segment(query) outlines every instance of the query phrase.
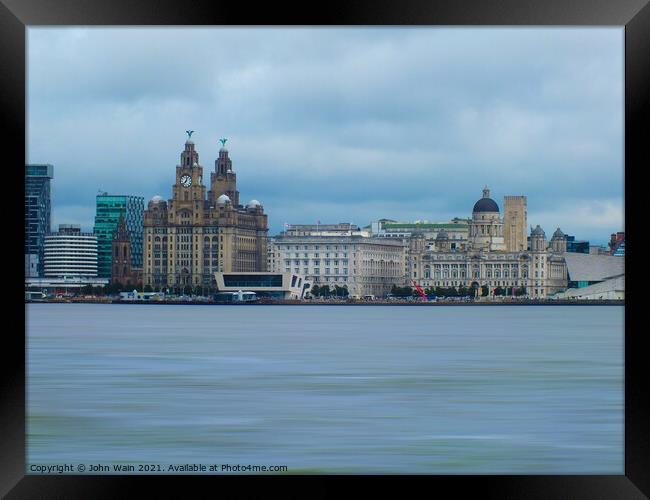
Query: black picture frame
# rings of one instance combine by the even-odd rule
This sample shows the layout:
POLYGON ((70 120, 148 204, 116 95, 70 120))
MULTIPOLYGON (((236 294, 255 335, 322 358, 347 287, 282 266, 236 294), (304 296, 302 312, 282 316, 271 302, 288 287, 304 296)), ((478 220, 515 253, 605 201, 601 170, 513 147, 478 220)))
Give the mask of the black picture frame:
MULTIPOLYGON (((649 166, 647 147, 650 137, 650 7, 647 0, 444 0, 440 1, 406 0, 396 3, 385 0, 344 1, 334 0, 317 5, 253 4, 199 0, 184 2, 169 0, 92 0, 0 0, 0 117, 7 171, 22 172, 25 165, 26 27, 41 25, 435 25, 530 25, 625 26, 625 198, 627 267, 633 272, 643 267, 631 263, 640 261, 641 237, 633 220, 648 209, 641 176, 649 166)), ((329 476, 301 476, 296 488, 293 477, 273 476, 256 478, 236 476, 38 476, 25 474, 25 314, 13 325, 3 328, 3 371, 0 422, 0 494, 9 499, 36 498, 114 498, 128 496, 135 486, 186 495, 188 481, 221 497, 222 489, 236 484, 241 496, 250 496, 250 485, 287 496, 322 497, 340 492, 340 485, 329 476)), ((636 499, 650 496, 649 371, 643 346, 642 294, 634 289, 640 280, 631 274, 625 304, 625 475, 601 476, 582 475, 550 476, 417 476, 418 484, 433 495, 451 487, 454 497, 477 493, 486 498, 636 499)), ((366 492, 406 492, 404 476, 365 476, 359 479, 366 492)), ((20 271, 24 259, 12 237, 6 267, 20 271)), ((21 299, 20 287, 5 295, 5 301, 21 299)), ((8 188, 21 204, 20 190, 8 188)), ((9 209, 8 218, 18 220, 9 209)))

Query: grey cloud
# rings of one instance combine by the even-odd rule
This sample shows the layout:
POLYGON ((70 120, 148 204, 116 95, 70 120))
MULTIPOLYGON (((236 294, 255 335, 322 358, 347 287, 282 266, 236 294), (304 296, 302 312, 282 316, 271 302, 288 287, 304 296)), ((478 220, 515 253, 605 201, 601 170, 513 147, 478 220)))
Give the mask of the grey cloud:
MULTIPOLYGON (((500 194, 527 194, 531 215, 563 217, 553 207, 593 207, 603 199, 622 204, 623 151, 623 30, 618 28, 465 29, 393 28, 284 29, 32 28, 28 29, 28 159, 55 164, 55 212, 74 206, 93 207, 96 189, 149 196, 169 196, 186 128, 192 128, 204 168, 212 170, 220 136, 227 136, 243 198, 260 198, 270 216, 271 232, 279 230, 287 217, 304 217, 300 222, 351 215, 364 224, 377 217, 439 220, 449 216, 466 216, 485 182, 500 194), (286 210, 287 202, 301 210, 286 210)), ((581 213, 586 222, 574 230, 580 237, 599 238, 618 229, 615 216, 603 217, 597 211, 584 208, 581 213)))

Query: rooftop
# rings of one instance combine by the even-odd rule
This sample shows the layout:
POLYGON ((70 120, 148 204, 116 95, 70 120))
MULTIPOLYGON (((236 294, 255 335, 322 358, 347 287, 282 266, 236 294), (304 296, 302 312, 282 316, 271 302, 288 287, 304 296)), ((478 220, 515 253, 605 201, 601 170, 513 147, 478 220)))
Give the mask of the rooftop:
POLYGON ((568 276, 571 281, 602 281, 617 276, 624 275, 624 258, 616 256, 606 255, 574 253, 569 252, 563 254, 567 265, 568 276))
POLYGON ((455 229, 464 228, 468 226, 468 224, 464 222, 457 223, 384 223, 382 228, 386 230, 389 229, 455 229))

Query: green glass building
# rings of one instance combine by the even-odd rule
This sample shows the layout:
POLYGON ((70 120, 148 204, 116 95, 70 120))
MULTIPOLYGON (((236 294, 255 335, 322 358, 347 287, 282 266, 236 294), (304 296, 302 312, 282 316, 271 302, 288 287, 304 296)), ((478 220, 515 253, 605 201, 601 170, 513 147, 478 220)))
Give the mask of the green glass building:
POLYGON ((111 278, 112 260, 112 244, 113 234, 117 227, 120 214, 124 217, 127 229, 130 234, 130 240, 131 268, 142 268, 143 258, 143 252, 142 241, 143 233, 144 197, 125 195, 110 195, 106 193, 96 195, 96 211, 94 231, 98 242, 98 277, 105 278, 111 278))

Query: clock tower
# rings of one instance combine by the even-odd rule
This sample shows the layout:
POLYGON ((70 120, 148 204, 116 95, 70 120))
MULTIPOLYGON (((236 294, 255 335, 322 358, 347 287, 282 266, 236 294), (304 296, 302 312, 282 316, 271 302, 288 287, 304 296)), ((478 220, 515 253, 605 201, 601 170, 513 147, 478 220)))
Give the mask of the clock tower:
MULTIPOLYGON (((253 272, 266 270, 268 220, 260 201, 252 200, 244 206, 240 204, 232 162, 224 146, 220 149, 210 181, 210 191, 206 193, 206 187, 203 183, 203 168, 199 163, 199 156, 191 139, 192 131, 187 131, 188 136, 178 164, 171 197, 167 202, 158 194, 151 199, 144 214, 143 280, 145 284, 157 290, 170 288, 176 293, 205 293, 216 286, 215 272, 253 272)), ((221 139, 222 147, 227 139, 221 139)))
POLYGON ((176 166, 176 180, 172 188, 172 200, 170 200, 169 215, 172 223, 184 225, 202 223, 204 212, 205 187, 203 183, 203 167, 198 164, 199 158, 193 142, 189 137, 180 156, 180 164, 176 166))

